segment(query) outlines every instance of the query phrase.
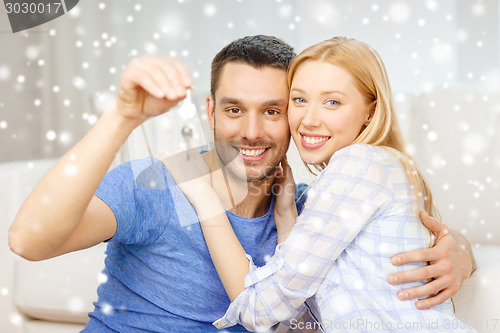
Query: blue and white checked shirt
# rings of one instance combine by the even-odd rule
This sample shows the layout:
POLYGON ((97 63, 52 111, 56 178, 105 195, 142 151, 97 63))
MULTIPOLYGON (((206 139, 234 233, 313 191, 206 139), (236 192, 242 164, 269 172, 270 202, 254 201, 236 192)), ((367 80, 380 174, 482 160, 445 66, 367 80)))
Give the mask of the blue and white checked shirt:
POLYGON ((419 219, 416 207, 416 199, 411 196, 405 171, 394 153, 384 149, 362 144, 355 144, 338 151, 332 156, 327 168, 323 170, 309 191, 305 207, 286 241, 277 246, 275 254, 265 266, 258 268, 251 263, 249 272, 245 277, 245 290, 231 304, 224 317, 213 323, 220 329, 240 323, 249 330, 266 331, 278 322, 287 322, 290 328, 300 328, 295 319, 306 311, 305 301, 325 332, 410 331, 472 331, 465 324, 454 318, 451 300, 427 310, 417 310, 414 300, 400 301, 396 295, 399 290, 424 285, 426 281, 407 283, 391 286, 386 279, 390 273, 422 267, 426 263, 414 263, 395 267, 390 261, 392 256, 398 253, 429 247, 431 242, 431 235, 419 219))

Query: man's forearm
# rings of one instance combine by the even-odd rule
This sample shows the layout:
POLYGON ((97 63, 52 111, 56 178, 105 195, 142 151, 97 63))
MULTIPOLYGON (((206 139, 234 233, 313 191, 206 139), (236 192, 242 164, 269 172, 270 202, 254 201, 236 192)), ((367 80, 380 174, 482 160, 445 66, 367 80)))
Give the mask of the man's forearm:
POLYGON ((40 260, 48 258, 54 251, 65 243, 82 218, 91 199, 101 180, 107 171, 117 152, 132 130, 134 126, 129 126, 121 120, 115 109, 103 115, 89 133, 57 162, 40 181, 26 200, 19 211, 9 231, 9 243, 13 251, 29 260, 40 260))
POLYGON ((455 239, 458 245, 464 250, 468 253, 471 259, 471 270, 469 276, 475 271, 477 267, 475 259, 470 244, 466 238, 460 232, 453 230, 449 229, 451 234, 455 239))

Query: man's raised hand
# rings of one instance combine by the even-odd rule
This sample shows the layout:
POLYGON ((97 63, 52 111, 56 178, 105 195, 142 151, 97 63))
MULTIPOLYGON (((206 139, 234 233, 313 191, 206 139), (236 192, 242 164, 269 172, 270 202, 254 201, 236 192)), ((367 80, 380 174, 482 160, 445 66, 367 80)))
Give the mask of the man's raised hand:
POLYGON ((150 117, 159 115, 164 113, 176 105, 180 101, 186 97, 186 90, 192 87, 193 81, 190 72, 182 61, 165 55, 159 56, 146 55, 139 58, 133 59, 127 66, 122 73, 115 106, 120 115, 128 119, 137 121, 141 123, 150 117))

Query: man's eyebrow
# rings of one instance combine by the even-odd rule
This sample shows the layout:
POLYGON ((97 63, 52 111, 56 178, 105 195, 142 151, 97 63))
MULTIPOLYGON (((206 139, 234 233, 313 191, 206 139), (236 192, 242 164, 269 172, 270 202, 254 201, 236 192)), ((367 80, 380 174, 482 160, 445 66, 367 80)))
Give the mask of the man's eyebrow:
POLYGON ((281 106, 286 105, 288 104, 288 100, 282 99, 275 99, 277 100, 273 100, 265 101, 262 105, 267 107, 268 106, 281 106))
MULTIPOLYGON (((273 100, 264 101, 261 105, 265 107, 274 106, 285 106, 288 104, 288 100, 282 99, 277 99, 273 100)), ((242 105, 243 103, 242 101, 236 98, 230 97, 222 97, 219 104, 224 105, 232 104, 235 105, 242 105)))
POLYGON ((220 101, 220 104, 241 104, 241 103, 238 99, 230 97, 222 97, 220 101))

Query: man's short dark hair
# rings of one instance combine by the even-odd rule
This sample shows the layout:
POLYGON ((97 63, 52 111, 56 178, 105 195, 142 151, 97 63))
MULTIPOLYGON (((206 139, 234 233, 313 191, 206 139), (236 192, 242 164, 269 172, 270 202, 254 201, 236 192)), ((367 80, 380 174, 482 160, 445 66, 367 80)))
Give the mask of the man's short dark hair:
POLYGON ((229 62, 235 62, 247 64, 257 68, 264 67, 280 68, 286 71, 291 61, 296 56, 292 47, 280 39, 273 36, 259 35, 247 36, 232 42, 224 47, 213 59, 211 69, 211 95, 215 99, 215 92, 218 87, 220 75, 225 64, 229 62))

